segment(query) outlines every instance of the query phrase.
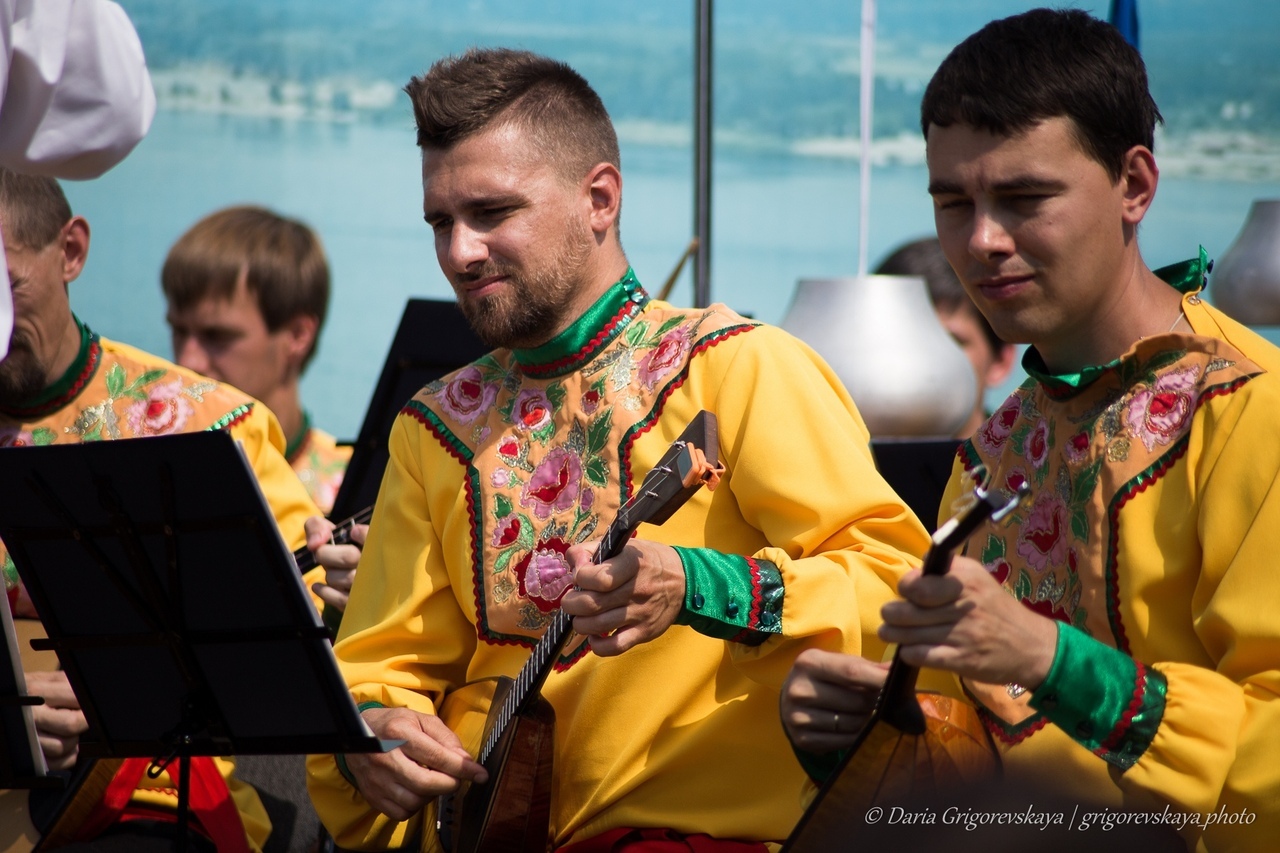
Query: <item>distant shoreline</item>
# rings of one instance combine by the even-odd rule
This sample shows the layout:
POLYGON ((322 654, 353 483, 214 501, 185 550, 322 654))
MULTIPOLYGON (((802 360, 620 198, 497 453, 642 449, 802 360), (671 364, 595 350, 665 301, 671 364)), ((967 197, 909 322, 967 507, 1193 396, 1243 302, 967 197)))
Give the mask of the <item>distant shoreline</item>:
MULTIPOLYGON (((160 110, 343 125, 403 121, 407 110, 400 88, 385 80, 366 81, 351 77, 323 78, 307 84, 248 73, 235 73, 215 63, 152 70, 160 110)), ((1280 180, 1280 136, 1223 127, 1177 133, 1161 128, 1156 141, 1161 170, 1167 175, 1236 181, 1280 180)), ((831 135, 792 139, 734 128, 717 128, 715 143, 719 149, 785 156, 855 162, 860 158, 860 142, 854 135, 831 135)), ((691 126, 680 123, 621 117, 615 120, 620 140, 625 144, 688 149, 692 142, 691 126)), ((913 127, 875 138, 870 149, 873 166, 918 165, 924 163, 924 141, 913 127)))

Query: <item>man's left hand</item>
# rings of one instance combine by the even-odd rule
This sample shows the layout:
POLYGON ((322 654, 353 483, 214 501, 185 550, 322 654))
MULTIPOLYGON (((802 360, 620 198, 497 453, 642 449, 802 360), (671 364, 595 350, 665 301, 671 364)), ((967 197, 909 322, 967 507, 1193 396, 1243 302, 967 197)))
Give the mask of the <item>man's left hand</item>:
POLYGON ((897 588, 903 600, 891 601, 881 608, 884 621, 878 632, 882 641, 901 644, 901 656, 910 665, 946 670, 981 681, 998 684, 1014 683, 1033 690, 1046 678, 1056 653, 1057 627, 1053 621, 1028 609, 1010 595, 981 564, 967 557, 954 557, 949 574, 925 577, 916 569, 903 576, 897 588))
POLYGON ((645 540, 631 539, 619 555, 598 564, 592 562, 596 544, 573 546, 567 555, 574 572, 575 587, 564 595, 561 606, 565 613, 574 617, 574 631, 589 637, 593 652, 603 656, 617 655, 639 644, 653 640, 673 624, 683 605, 685 594, 685 575, 683 565, 677 553, 669 546, 645 540))
POLYGON ((307 547, 314 553, 317 562, 326 569, 325 582, 312 584, 312 590, 324 602, 340 611, 345 611, 349 595, 368 530, 368 524, 353 524, 350 533, 350 544, 331 544, 332 533, 336 525, 323 517, 315 516, 306 520, 307 547))

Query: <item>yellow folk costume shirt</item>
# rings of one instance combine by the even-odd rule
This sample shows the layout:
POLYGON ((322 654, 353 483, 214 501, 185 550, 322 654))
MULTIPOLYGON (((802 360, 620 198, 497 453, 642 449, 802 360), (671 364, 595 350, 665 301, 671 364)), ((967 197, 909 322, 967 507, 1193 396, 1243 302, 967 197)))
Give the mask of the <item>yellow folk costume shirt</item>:
POLYGON ((287 460, 313 501, 326 516, 330 513, 353 452, 353 447, 349 445, 339 445, 332 435, 311 425, 309 413, 303 412, 304 424, 303 429, 295 439, 291 440, 285 452, 287 460))
MULTIPOLYGON (((274 416, 261 404, 238 391, 129 346, 100 338, 81 324, 82 344, 78 357, 62 379, 23 407, 0 409, 0 452, 22 452, 8 448, 153 436, 226 428, 241 444, 288 546, 295 549, 305 543, 304 519, 319 513, 283 456, 284 436, 274 416)), ((214 759, 228 787, 252 846, 261 847, 270 831, 270 823, 255 790, 232 776, 232 760, 214 759)), ((144 776, 132 802, 171 811, 176 809, 176 791, 166 772, 153 782, 144 776)), ((12 560, 0 544, 0 554, 7 574, 13 571, 12 560)))
MULTIPOLYGON (((965 682, 1002 754, 1007 778, 1059 782, 1075 797, 1148 812, 1218 814, 1206 831, 1189 824, 1183 834, 1193 849, 1271 850, 1280 836, 1280 585, 1280 440, 1276 439, 1280 396, 1280 350, 1190 294, 1181 303, 1194 334, 1164 334, 1141 340, 1118 362, 1068 378, 1044 376, 1031 356, 1026 364, 1033 377, 1007 400, 961 452, 943 506, 974 482, 969 473, 981 462, 999 486, 1030 482, 1033 498, 1007 526, 974 536, 967 547, 1022 604, 1059 622, 1058 650, 1047 681, 1032 693, 1017 686, 965 682)), ((1203 286, 1204 253, 1199 260, 1158 271, 1185 291, 1203 286)))
MULTIPOLYGON (((641 525, 638 536, 677 546, 688 578, 684 612, 663 636, 614 658, 597 658, 580 637, 572 637, 543 691, 556 713, 552 833, 556 846, 620 827, 658 827, 744 840, 781 841, 800 815, 804 774, 792 755, 778 717, 779 689, 798 651, 808 646, 881 656, 878 610, 928 542, 924 529, 874 470, 866 428, 835 376, 807 347, 775 328, 747 321, 720 305, 693 312, 650 300, 630 272, 558 338, 534 351, 500 350, 423 389, 404 409, 391 432, 391 458, 335 652, 357 702, 441 714, 474 751, 486 704, 484 679, 518 673, 571 581, 564 553, 571 543, 598 537, 642 478, 700 409, 718 415, 720 457, 729 470, 717 490, 701 490, 661 527, 641 525)), ((403 839, 414 827, 394 824, 368 806, 331 756, 311 758, 311 791, 319 813, 341 846, 372 848, 403 839)), ((429 811, 427 845, 435 847, 433 815, 429 811)))

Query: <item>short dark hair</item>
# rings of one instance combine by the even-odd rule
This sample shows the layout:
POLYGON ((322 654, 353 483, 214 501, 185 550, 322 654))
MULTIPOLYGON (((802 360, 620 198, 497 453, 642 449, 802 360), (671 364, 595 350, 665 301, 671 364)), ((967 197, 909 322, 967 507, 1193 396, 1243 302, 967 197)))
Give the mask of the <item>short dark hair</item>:
POLYGON ((892 275, 919 276, 925 280, 931 301, 936 309, 945 312, 967 311, 972 314, 978 323, 993 353, 997 353, 1008 344, 1001 339, 964 289, 942 250, 940 242, 937 238, 922 238, 901 245, 887 256, 875 270, 875 274, 892 275))
POLYGON ((58 182, 51 178, 18 173, 0 167, 0 211, 4 219, 3 229, 5 237, 17 244, 32 250, 43 249, 57 239, 63 227, 73 216, 72 210, 58 182))
POLYGON ((1051 117, 1066 116, 1072 120, 1083 151, 1103 166, 1114 181, 1119 179, 1125 153, 1137 144, 1154 150, 1154 125, 1163 120, 1149 91, 1147 75, 1141 56, 1114 27, 1080 10, 1054 10, 1042 8, 992 22, 960 43, 942 63, 927 86, 921 105, 921 127, 927 139, 929 126, 947 127, 959 123, 1000 135, 1014 136, 1051 117))
POLYGON ((534 135, 542 147, 547 148, 566 176, 579 177, 597 163, 606 162, 620 168, 620 154, 615 130, 601 99, 582 76, 565 63, 526 51, 474 48, 461 55, 440 59, 423 75, 412 78, 405 88, 412 101, 417 128, 417 144, 424 149, 446 149, 494 125, 511 123, 534 135))
MULTIPOLYGON (((232 299, 242 278, 256 301, 267 328, 274 333, 297 316, 317 317, 317 334, 326 317, 330 291, 330 271, 319 237, 305 223, 257 206, 240 206, 220 210, 201 219, 177 240, 168 253, 161 272, 162 287, 167 299, 179 310, 185 310, 210 297, 232 299)), ((314 356, 315 342, 303 362, 304 368, 314 356)))

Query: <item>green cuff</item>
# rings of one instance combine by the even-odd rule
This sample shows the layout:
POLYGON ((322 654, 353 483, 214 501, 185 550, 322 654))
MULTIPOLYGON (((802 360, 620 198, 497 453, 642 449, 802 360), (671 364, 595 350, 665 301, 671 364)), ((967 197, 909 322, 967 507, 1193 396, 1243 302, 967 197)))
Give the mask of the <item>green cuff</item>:
MULTIPOLYGON (((344 778, 358 791, 359 787, 354 777, 350 771, 343 753, 335 753, 334 758, 339 771, 344 778)), ((365 710, 372 708, 379 708, 386 707, 381 703, 374 701, 369 701, 357 705, 358 712, 362 713, 365 710)))
POLYGON ((711 549, 674 547, 684 566, 686 582, 685 604, 676 619, 677 624, 688 625, 704 635, 757 646, 782 630, 781 616, 785 591, 780 573, 775 565, 766 561, 722 553, 711 549))
POLYGON ((1146 667, 1123 652, 1105 645, 1072 626, 1059 622, 1055 658, 1045 682, 1031 694, 1030 704, 1078 742, 1121 770, 1130 768, 1148 748, 1162 719, 1166 701, 1167 682, 1163 675, 1146 667))

